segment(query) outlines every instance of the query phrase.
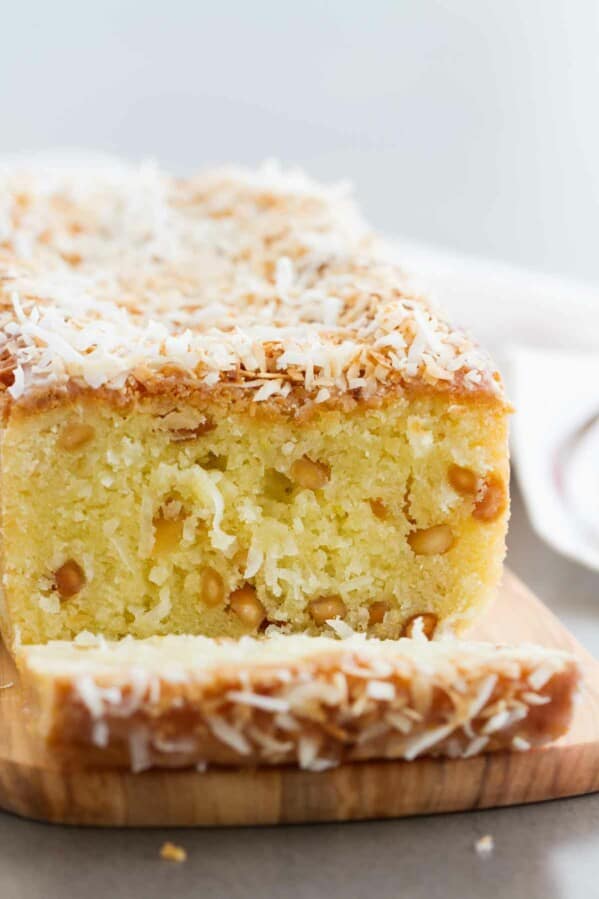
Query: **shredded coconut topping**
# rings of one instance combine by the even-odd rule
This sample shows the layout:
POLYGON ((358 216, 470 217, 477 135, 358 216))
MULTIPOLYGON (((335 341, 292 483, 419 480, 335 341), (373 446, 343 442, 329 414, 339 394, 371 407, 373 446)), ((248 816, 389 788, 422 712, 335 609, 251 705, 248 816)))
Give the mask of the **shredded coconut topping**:
POLYGON ((124 392, 152 384, 204 389, 223 384, 247 391, 254 401, 284 400, 292 392, 322 404, 351 391, 367 397, 390 387, 418 383, 441 389, 500 393, 502 387, 488 357, 465 335, 451 328, 411 286, 382 244, 364 225, 345 186, 322 187, 296 171, 285 173, 271 163, 255 171, 219 169, 184 180, 164 174, 148 163, 136 168, 117 164, 99 169, 0 169, 0 383, 14 402, 27 395, 60 391, 68 386, 124 392))

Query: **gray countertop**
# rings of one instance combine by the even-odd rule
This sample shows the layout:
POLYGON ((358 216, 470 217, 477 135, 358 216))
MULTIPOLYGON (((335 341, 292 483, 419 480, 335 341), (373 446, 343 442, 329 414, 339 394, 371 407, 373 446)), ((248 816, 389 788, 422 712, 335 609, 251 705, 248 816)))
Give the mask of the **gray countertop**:
MULTIPOLYGON (((80 829, 41 825, 0 813, 0 898, 9 899, 55 899, 59 897, 171 899, 259 897, 263 899, 365 899, 403 899, 407 897, 482 899, 493 897, 553 899, 599 896, 597 857, 599 846, 599 799, 599 795, 523 807, 390 821, 332 825, 309 825, 253 829, 153 831, 80 829), (186 847, 188 862, 178 865, 160 860, 158 852, 166 838, 186 847), (488 833, 494 837, 495 849, 489 857, 481 857, 474 851, 475 840, 488 833)), ((590 650, 599 655, 599 577, 553 554, 531 532, 516 493, 510 536, 509 564, 540 595, 590 650)))

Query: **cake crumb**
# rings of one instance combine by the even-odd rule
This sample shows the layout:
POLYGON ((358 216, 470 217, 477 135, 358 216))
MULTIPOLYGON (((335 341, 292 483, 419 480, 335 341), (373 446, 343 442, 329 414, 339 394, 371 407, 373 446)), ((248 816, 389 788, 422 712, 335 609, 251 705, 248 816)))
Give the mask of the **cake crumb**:
POLYGON ((489 834, 487 834, 478 839, 475 843, 475 847, 476 851, 479 856, 488 856, 493 852, 494 846, 494 838, 489 834))
POLYGON ((171 842, 167 841, 162 846, 160 852, 160 856, 162 859, 178 863, 186 862, 187 858, 187 853, 185 849, 171 842))

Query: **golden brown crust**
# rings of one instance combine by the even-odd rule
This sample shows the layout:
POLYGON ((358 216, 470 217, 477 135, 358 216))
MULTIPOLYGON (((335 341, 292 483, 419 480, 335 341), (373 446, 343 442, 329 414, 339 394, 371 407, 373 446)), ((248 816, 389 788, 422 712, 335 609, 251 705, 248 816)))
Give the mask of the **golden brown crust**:
POLYGON ((66 410, 76 403, 102 404, 126 411, 152 404, 153 408, 171 408, 179 402, 201 410, 208 407, 221 409, 223 415, 230 413, 246 413, 261 420, 287 419, 300 422, 308 421, 323 411, 339 411, 347 415, 362 409, 382 408, 402 398, 410 401, 428 397, 439 398, 468 406, 483 406, 501 414, 513 413, 513 408, 503 397, 491 391, 471 391, 458 384, 435 386, 421 383, 405 384, 400 381, 381 386, 375 394, 366 396, 359 390, 346 393, 337 392, 324 402, 315 402, 315 395, 298 386, 286 396, 272 397, 261 403, 255 403, 248 391, 233 383, 219 382, 214 388, 173 375, 169 377, 154 378, 144 381, 131 378, 122 390, 116 391, 105 388, 94 389, 71 383, 63 388, 29 393, 17 403, 12 402, 6 392, 0 392, 0 416, 6 420, 9 415, 14 419, 62 407, 66 410))

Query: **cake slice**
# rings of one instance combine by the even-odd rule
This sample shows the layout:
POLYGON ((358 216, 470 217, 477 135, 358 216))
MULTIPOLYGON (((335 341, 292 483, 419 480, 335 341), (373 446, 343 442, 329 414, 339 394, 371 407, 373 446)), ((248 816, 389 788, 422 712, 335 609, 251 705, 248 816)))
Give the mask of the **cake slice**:
POLYGON ((59 752, 79 763, 124 766, 139 770, 153 766, 296 764, 318 772, 344 761, 384 758, 411 760, 421 756, 467 757, 501 749, 525 750, 561 736, 569 725, 578 677, 576 662, 566 653, 534 647, 503 648, 488 644, 444 640, 406 639, 383 641, 356 636, 344 640, 298 635, 218 641, 203 637, 173 636, 107 643, 82 634, 75 643, 57 642, 20 648, 18 661, 33 701, 33 715, 42 735, 59 752))
POLYGON ((2 630, 8 645, 72 638, 84 629, 113 638, 179 633, 237 637, 272 625, 318 634, 333 617, 382 638, 409 634, 415 616, 425 616, 427 633, 463 628, 491 595, 500 574, 508 509, 507 412, 499 376, 487 356, 416 293, 376 236, 366 228, 345 192, 273 169, 212 171, 183 181, 144 165, 138 169, 118 165, 101 169, 0 171, 0 516, 3 579, 2 630))

